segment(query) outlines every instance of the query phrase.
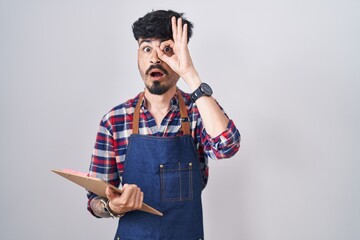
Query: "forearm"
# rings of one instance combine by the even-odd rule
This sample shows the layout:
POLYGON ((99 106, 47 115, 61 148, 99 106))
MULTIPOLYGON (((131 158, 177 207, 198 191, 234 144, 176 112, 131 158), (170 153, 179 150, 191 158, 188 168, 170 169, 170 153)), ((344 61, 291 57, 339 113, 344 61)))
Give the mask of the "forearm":
MULTIPOLYGON (((197 106, 207 133, 212 137, 216 137, 217 136, 226 130, 229 120, 219 106, 213 97, 204 96, 195 101, 197 106)), ((200 86, 201 82, 200 78, 195 70, 183 77, 189 86, 192 92, 196 90, 200 86)))
POLYGON ((215 137, 219 135, 226 130, 227 125, 229 121, 229 120, 225 115, 216 102, 214 98, 205 96, 200 98, 196 101, 197 106, 203 122, 205 130, 210 136, 211 137, 215 137))

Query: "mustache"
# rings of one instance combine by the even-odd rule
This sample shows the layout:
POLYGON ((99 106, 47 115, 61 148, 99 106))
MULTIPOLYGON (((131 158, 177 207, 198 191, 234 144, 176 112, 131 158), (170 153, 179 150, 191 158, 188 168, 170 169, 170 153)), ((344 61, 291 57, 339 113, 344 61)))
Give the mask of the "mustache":
POLYGON ((156 65, 152 65, 146 70, 145 74, 148 75, 150 71, 154 69, 158 69, 162 71, 165 75, 168 75, 169 74, 167 70, 162 67, 161 65, 157 64, 156 65))

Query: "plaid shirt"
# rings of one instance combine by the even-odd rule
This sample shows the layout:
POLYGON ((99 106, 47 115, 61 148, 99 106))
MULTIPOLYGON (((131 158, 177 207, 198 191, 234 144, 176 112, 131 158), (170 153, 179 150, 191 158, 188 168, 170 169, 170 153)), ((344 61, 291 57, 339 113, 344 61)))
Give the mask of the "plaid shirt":
MULTIPOLYGON (((104 116, 100 123, 89 171, 89 175, 95 177, 102 179, 118 187, 121 183, 129 137, 132 132, 132 125, 134 109, 139 99, 139 94, 136 97, 114 108, 104 116)), ((203 183, 205 188, 208 178, 208 158, 217 159, 228 158, 234 155, 238 150, 240 146, 240 135, 232 120, 230 119, 226 130, 217 137, 211 138, 206 132, 196 104, 192 102, 190 95, 180 91, 187 107, 190 123, 190 132, 194 140, 198 152, 199 160, 201 164, 203 183)), ((151 114, 146 108, 146 99, 144 98, 140 111, 139 130, 139 134, 144 135, 168 137, 182 135, 179 106, 177 97, 174 96, 171 100, 171 106, 170 110, 162 121, 160 128, 157 127, 155 120, 151 114)), ((89 201, 97 195, 89 192, 88 195, 89 201)))

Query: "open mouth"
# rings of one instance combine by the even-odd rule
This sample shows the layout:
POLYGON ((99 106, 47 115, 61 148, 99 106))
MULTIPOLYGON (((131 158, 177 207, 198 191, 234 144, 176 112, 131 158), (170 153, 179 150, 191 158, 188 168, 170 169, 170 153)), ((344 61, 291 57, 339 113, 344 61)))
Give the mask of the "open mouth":
POLYGON ((164 76, 164 73, 161 71, 157 69, 153 69, 155 70, 150 71, 149 75, 154 78, 160 78, 164 76))

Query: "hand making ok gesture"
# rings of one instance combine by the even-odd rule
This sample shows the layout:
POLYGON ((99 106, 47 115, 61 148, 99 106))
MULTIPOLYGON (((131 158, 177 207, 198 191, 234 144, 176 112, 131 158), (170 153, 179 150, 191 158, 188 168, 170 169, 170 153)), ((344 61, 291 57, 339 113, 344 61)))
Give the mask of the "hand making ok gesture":
POLYGON ((166 64, 189 84, 190 79, 197 77, 197 73, 192 62, 188 47, 188 24, 182 24, 182 19, 180 18, 172 17, 171 19, 173 36, 173 40, 163 41, 160 45, 156 50, 159 58, 165 62, 166 64))

